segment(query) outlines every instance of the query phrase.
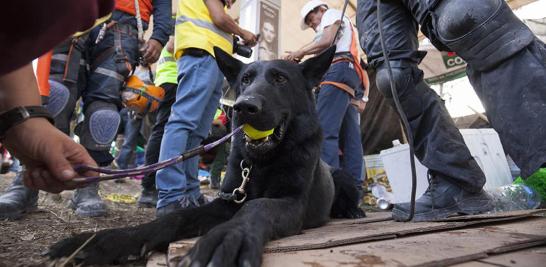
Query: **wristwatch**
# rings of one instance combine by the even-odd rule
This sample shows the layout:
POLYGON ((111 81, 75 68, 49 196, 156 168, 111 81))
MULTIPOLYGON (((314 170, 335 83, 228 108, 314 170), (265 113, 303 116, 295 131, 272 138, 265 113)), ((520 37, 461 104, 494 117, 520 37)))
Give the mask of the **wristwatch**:
POLYGON ((42 106, 19 106, 21 107, 16 107, 10 110, 0 114, 0 140, 4 139, 6 133, 10 128, 23 122, 30 118, 41 117, 46 118, 49 122, 54 123, 54 121, 47 109, 42 106))

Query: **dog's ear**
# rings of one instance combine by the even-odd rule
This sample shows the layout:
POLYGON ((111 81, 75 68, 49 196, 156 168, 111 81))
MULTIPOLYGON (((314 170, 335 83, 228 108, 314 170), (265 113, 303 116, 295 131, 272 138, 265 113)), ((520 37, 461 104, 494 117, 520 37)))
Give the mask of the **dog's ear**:
POLYGON ((336 49, 335 45, 329 48, 317 56, 311 58, 300 64, 302 71, 303 75, 311 85, 313 87, 317 85, 321 81, 323 76, 331 65, 336 49))
POLYGON ((232 85, 235 83, 239 73, 244 65, 244 63, 233 57, 218 47, 214 47, 215 58, 220 69, 226 78, 228 82, 232 85))

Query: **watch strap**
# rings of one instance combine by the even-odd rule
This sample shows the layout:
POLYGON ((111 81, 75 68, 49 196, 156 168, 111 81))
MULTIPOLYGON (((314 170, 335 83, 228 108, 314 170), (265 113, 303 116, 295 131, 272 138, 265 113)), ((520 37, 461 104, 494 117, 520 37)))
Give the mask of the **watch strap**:
POLYGON ((25 121, 30 118, 41 117, 45 118, 53 124, 54 120, 46 108, 42 106, 19 106, 21 107, 16 107, 10 110, 0 114, 0 139, 3 139, 7 131, 14 126, 19 124, 25 121))

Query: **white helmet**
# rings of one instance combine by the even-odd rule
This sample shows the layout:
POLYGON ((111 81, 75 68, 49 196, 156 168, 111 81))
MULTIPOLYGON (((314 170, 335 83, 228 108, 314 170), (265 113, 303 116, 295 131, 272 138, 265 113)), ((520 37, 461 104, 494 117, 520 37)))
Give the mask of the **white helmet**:
POLYGON ((318 0, 312 0, 308 2, 302 7, 302 8, 300 12, 301 17, 300 26, 301 30, 305 30, 306 29, 310 27, 305 23, 305 19, 308 14, 316 8, 320 6, 324 6, 328 7, 326 3, 322 1, 318 0))

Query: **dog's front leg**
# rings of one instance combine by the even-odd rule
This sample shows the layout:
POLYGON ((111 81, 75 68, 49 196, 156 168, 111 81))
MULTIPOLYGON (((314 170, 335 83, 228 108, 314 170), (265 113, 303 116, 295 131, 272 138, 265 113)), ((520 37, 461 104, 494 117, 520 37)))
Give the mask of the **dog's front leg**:
POLYGON ((196 244, 185 257, 180 266, 241 266, 248 267, 261 265, 264 245, 270 240, 299 233, 302 229, 303 211, 301 202, 291 198, 277 199, 261 198, 246 202, 232 219, 210 230, 207 234, 200 238, 196 244))
POLYGON ((219 199, 215 199, 212 203, 196 208, 183 210, 165 216, 148 223, 132 227, 104 230, 94 233, 83 233, 60 241, 52 246, 47 254, 53 259, 69 256, 87 241, 89 241, 75 257, 76 263, 91 264, 117 264, 140 258, 146 255, 149 250, 163 250, 167 248, 169 243, 184 238, 192 237, 203 234, 215 226, 230 219, 240 207, 232 202, 219 199))

